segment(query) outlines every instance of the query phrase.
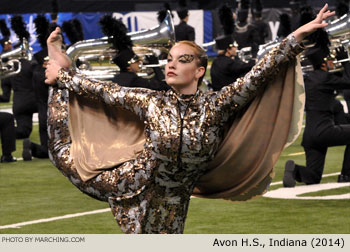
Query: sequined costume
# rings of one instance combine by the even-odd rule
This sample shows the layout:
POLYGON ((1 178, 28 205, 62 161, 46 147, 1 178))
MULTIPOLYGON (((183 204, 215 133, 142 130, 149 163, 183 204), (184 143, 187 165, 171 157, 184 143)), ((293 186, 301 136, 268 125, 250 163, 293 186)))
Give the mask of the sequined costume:
POLYGON ((53 162, 71 182, 83 192, 95 198, 109 202, 114 216, 124 233, 183 233, 185 220, 191 194, 198 178, 206 172, 205 164, 213 158, 222 137, 222 128, 229 117, 253 98, 259 89, 271 80, 278 72, 280 63, 289 59, 293 59, 302 49, 291 34, 279 46, 272 50, 245 76, 234 83, 225 87, 221 91, 204 93, 199 90, 193 95, 185 95, 176 93, 173 89, 166 91, 156 91, 139 88, 125 88, 112 83, 86 79, 82 76, 63 69, 60 70, 57 83, 58 87, 51 87, 49 105, 49 141, 50 157, 53 162), (77 94, 92 97, 114 106, 121 106, 139 116, 144 121, 146 142, 142 151, 135 160, 126 162, 119 166, 101 173, 95 177, 85 182, 80 178, 70 154, 71 141, 68 128, 68 90, 77 94))

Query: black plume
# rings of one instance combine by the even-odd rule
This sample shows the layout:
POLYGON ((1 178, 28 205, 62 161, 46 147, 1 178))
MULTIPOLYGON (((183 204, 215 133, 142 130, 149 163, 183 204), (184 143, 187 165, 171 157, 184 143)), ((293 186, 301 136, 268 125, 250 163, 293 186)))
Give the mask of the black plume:
POLYGON ((288 36, 291 32, 291 27, 290 16, 288 14, 284 13, 282 15, 281 13, 279 20, 280 18, 280 26, 278 30, 278 36, 284 38, 288 36))
POLYGON ((83 28, 79 20, 75 18, 69 21, 64 21, 62 25, 62 29, 67 36, 71 44, 74 44, 79 41, 84 40, 84 37, 83 28))
POLYGON ((62 31, 65 33, 69 40, 71 44, 75 44, 73 43, 77 42, 77 37, 72 24, 70 21, 64 21, 62 24, 62 31))
POLYGON ((46 41, 49 35, 49 22, 44 15, 38 15, 34 20, 35 25, 36 29, 37 38, 42 48, 44 48, 48 45, 46 45, 46 41))
POLYGON ((165 3, 164 6, 165 9, 170 11, 171 12, 172 11, 169 3, 165 3))
POLYGON ((132 42, 130 38, 127 34, 128 31, 126 27, 122 22, 122 21, 114 19, 111 15, 107 15, 103 17, 102 17, 99 22, 102 28, 103 33, 107 36, 108 36, 110 41, 117 50, 121 51, 125 49, 131 48, 133 46, 132 42))
MULTIPOLYGON (((308 42, 312 44, 315 43, 315 46, 321 48, 321 49, 325 54, 329 54, 329 50, 328 46, 330 45, 328 34, 324 29, 317 29, 316 31, 305 38, 305 40, 310 41, 308 42)), ((316 16, 313 10, 310 6, 305 6, 300 9, 301 16, 300 17, 300 26, 301 26, 313 20, 316 16)))
POLYGON ((81 22, 77 19, 76 18, 71 21, 73 25, 75 32, 76 30, 77 36, 78 41, 84 40, 84 36, 83 29, 81 22))
POLYGON ((338 17, 340 17, 348 13, 349 11, 349 6, 347 2, 345 1, 338 1, 336 8, 336 13, 338 17))
POLYGON ((2 34, 2 35, 5 39, 6 37, 9 38, 10 36, 10 32, 9 28, 8 28, 5 20, 3 19, 1 19, 0 22, 0 30, 2 34))
POLYGON ((116 20, 114 31, 113 39, 113 43, 116 48, 121 51, 121 50, 132 47, 132 42, 130 38, 131 37, 127 35, 127 29, 125 25, 120 20, 116 20))
POLYGON ((113 36, 114 31, 113 30, 115 19, 110 15, 106 15, 100 18, 99 23, 101 27, 103 34, 104 34, 109 37, 113 36))
POLYGON ((167 13, 167 10, 161 10, 157 12, 157 19, 160 24, 165 18, 167 13))
POLYGON ((225 36, 226 35, 233 34, 234 28, 234 22, 233 15, 231 10, 227 5, 223 5, 218 12, 221 25, 222 24, 225 36))
POLYGON ((329 39, 328 34, 324 29, 318 29, 315 33, 315 37, 314 39, 316 43, 315 45, 316 47, 320 47, 323 51, 324 53, 328 55, 330 51, 329 49, 329 45, 331 44, 329 39))
POLYGON ((26 29, 26 25, 23 20, 22 16, 16 15, 18 16, 13 16, 11 19, 11 27, 18 37, 21 43, 23 42, 23 38, 29 39, 29 35, 30 35, 26 29))
POLYGON ((167 14, 168 9, 169 10, 173 18, 173 16, 169 3, 165 3, 164 5, 164 9, 159 11, 158 11, 157 15, 157 19, 160 24, 165 18, 167 14))
POLYGON ((73 44, 84 39, 83 31, 82 26, 79 20, 77 19, 71 19, 73 20, 63 22, 62 26, 62 30, 64 31, 68 38, 71 43, 72 44, 73 44))

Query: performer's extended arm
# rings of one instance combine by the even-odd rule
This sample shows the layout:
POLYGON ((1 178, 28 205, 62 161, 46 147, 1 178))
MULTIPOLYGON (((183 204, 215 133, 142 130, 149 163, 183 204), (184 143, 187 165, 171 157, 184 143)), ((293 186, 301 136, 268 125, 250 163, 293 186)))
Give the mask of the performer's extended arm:
POLYGON ((144 114, 148 105, 149 99, 155 91, 147 89, 141 88, 132 88, 122 87, 114 83, 106 81, 91 80, 86 78, 86 76, 74 73, 73 71, 69 71, 62 68, 58 71, 57 83, 59 88, 66 88, 75 93, 88 96, 92 98, 97 98, 101 99, 105 103, 111 105, 118 105, 123 107, 133 112, 142 118, 144 118, 144 114))

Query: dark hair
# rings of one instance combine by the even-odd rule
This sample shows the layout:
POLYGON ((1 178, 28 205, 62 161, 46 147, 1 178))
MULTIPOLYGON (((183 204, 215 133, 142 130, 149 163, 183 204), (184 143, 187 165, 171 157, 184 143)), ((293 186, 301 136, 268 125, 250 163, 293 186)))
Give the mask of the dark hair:
POLYGON ((177 13, 180 19, 181 20, 185 19, 188 15, 188 10, 186 9, 182 9, 184 10, 178 10, 177 13))
POLYGON ((194 42, 192 41, 184 40, 176 43, 175 45, 181 44, 186 45, 194 49, 195 55, 198 59, 197 63, 198 67, 204 67, 205 69, 203 76, 199 78, 197 85, 198 87, 201 84, 206 72, 208 61, 208 57, 206 53, 203 48, 198 45, 194 42))

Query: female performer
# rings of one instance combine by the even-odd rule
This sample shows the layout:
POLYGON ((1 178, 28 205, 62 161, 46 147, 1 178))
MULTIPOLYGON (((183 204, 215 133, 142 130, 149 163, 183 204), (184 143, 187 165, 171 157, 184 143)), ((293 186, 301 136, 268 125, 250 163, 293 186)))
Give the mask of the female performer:
MULTIPOLYGON (((77 187, 85 193, 100 200, 108 201, 115 217, 123 232, 128 233, 183 233, 190 197, 198 180, 206 171, 206 164, 213 159, 222 138, 224 125, 230 117, 251 100, 277 73, 283 62, 294 59, 302 50, 300 43, 304 37, 317 29, 327 25, 323 20, 335 14, 327 10, 327 3, 319 13, 316 19, 296 30, 272 50, 247 73, 244 77, 216 92, 203 93, 198 88, 206 71, 207 56, 203 50, 193 42, 184 41, 175 44, 169 52, 166 68, 166 82, 172 88, 167 91, 156 91, 140 88, 125 88, 114 83, 90 80, 68 69, 70 63, 60 51, 60 42, 59 27, 48 37, 48 46, 50 59, 46 72, 46 83, 52 85, 49 103, 49 142, 50 158, 58 169, 77 187), (102 170, 95 176, 88 179, 83 179, 77 167, 80 165, 71 154, 72 141, 68 127, 68 92, 102 101, 110 106, 120 106, 136 115, 145 123, 145 141, 142 151, 133 159, 122 163, 116 167, 102 170)), ((80 155, 92 155, 84 152, 80 155)))

